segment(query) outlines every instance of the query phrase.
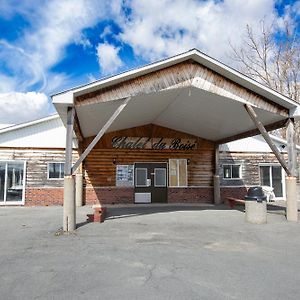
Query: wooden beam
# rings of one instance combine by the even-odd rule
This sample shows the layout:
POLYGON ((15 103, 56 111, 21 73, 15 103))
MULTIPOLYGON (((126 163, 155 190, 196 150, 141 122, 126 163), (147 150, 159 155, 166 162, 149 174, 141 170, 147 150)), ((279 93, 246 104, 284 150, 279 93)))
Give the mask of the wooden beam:
POLYGON ((291 172, 292 176, 296 177, 297 175, 297 156, 296 143, 295 126, 293 118, 288 121, 287 127, 287 131, 286 134, 287 142, 288 162, 288 167, 291 172))
MULTIPOLYGON (((223 144, 234 141, 240 139, 249 137, 254 136, 260 134, 260 132, 258 129, 254 129, 242 133, 221 139, 216 141, 217 144, 223 144)), ((272 131, 286 126, 288 119, 286 119, 273 123, 269 124, 265 126, 266 131, 272 131)))
POLYGON ((286 163, 284 159, 280 153, 276 146, 270 137, 267 131, 263 125, 259 120, 257 115, 252 106, 251 106, 247 104, 246 103, 245 108, 249 115, 252 120, 271 149, 275 155, 279 162, 286 172, 288 176, 291 176, 291 172, 286 163))
POLYGON ((73 139, 73 128, 74 122, 75 108, 73 107, 68 107, 67 110, 67 126, 66 139, 65 158, 65 165, 64 172, 65 176, 68 176, 72 174, 72 159, 73 139))
POLYGON ((72 174, 74 173, 79 166, 91 151, 105 133, 119 115, 127 105, 131 97, 127 97, 129 98, 124 99, 121 104, 109 119, 98 133, 91 143, 90 144, 81 155, 80 157, 74 165, 72 169, 72 174))

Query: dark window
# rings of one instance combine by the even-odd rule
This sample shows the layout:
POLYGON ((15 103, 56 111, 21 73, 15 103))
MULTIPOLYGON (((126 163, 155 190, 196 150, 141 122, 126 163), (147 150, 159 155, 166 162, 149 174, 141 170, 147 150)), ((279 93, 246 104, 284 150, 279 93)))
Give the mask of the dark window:
POLYGON ((49 163, 48 166, 48 178, 51 179, 62 179, 64 176, 64 163, 49 163))
POLYGON ((241 178, 241 174, 240 173, 241 166, 239 165, 223 165, 223 178, 226 179, 237 179, 241 178))

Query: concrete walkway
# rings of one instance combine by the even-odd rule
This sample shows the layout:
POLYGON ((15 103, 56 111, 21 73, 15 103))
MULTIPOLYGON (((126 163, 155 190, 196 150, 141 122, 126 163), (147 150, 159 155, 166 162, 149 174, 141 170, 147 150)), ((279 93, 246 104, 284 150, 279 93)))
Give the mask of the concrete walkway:
POLYGON ((268 225, 254 225, 245 223, 243 211, 229 210, 224 207, 205 206, 168 206, 148 207, 136 206, 127 208, 121 207, 109 208, 109 219, 102 224, 85 223, 85 214, 92 211, 89 206, 78 209, 78 219, 79 227, 76 233, 68 236, 56 234, 62 223, 62 207, 28 208, 0 208, 0 232, 1 236, 0 251, 0 291, 1 299, 87 299, 91 297, 95 299, 243 299, 300 299, 300 223, 286 223, 283 209, 274 207, 268 214, 268 225))

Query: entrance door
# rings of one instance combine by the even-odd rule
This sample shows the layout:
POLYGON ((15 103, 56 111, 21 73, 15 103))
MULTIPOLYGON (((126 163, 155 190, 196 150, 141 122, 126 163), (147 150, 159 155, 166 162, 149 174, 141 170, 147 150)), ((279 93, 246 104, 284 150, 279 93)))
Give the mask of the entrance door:
POLYGON ((135 203, 167 203, 167 163, 136 163, 134 172, 135 180, 135 203))
POLYGON ((283 198, 284 192, 284 188, 283 179, 284 177, 283 172, 281 166, 273 165, 268 165, 263 166, 260 166, 260 170, 261 184, 267 186, 273 187, 275 196, 277 198, 283 198))

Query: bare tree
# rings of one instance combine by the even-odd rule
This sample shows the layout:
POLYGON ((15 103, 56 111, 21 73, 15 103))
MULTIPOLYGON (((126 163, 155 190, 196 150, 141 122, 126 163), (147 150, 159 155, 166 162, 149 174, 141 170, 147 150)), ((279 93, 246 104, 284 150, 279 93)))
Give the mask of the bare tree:
MULTIPOLYGON (((300 45, 297 39, 296 31, 290 23, 286 22, 281 30, 274 30, 278 27, 274 24, 267 26, 265 20, 261 20, 261 29, 259 33, 255 33, 250 25, 246 25, 245 36, 241 47, 237 48, 231 44, 231 58, 239 63, 240 69, 242 72, 269 87, 272 88, 298 102, 300 102, 300 45)), ((299 123, 296 125, 298 144, 300 141, 300 128, 299 123)))

